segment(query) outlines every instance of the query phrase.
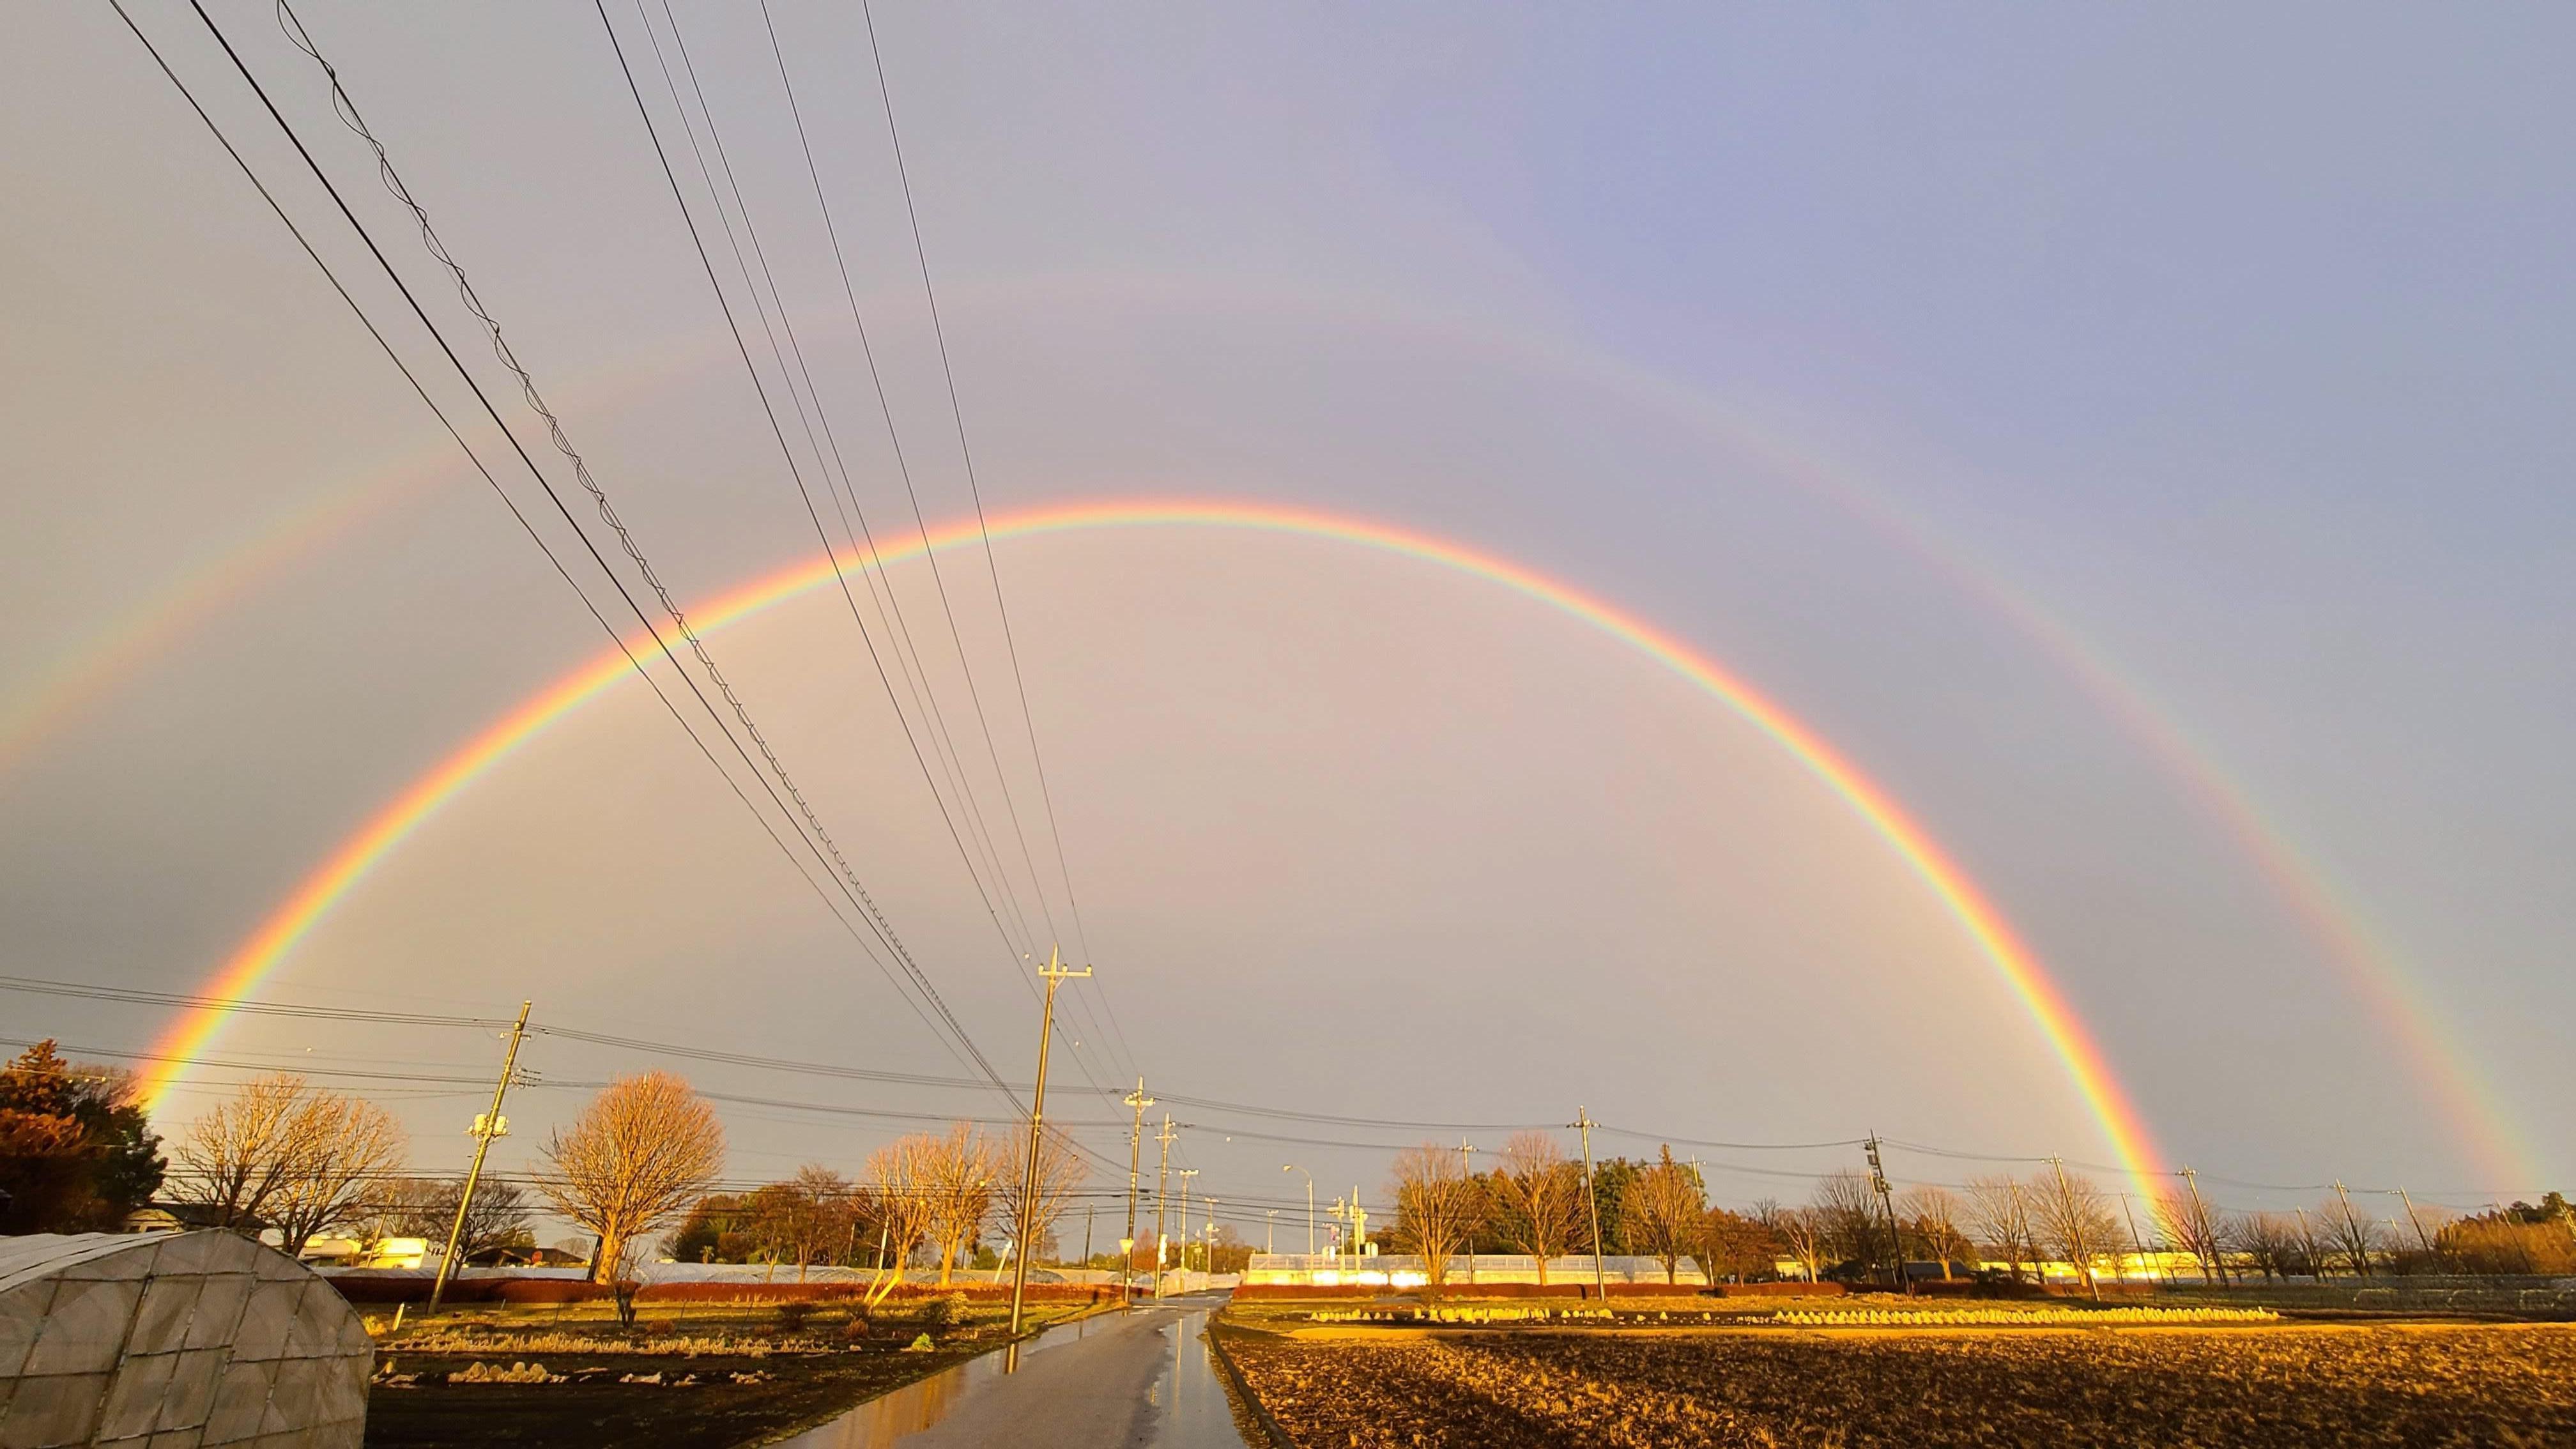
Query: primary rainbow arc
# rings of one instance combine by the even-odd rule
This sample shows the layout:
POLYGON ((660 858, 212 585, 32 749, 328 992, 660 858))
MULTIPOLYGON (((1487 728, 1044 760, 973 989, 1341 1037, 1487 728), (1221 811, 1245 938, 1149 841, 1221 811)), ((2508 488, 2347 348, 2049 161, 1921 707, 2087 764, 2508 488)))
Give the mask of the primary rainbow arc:
MULTIPOLYGON (((1896 802, 1813 730, 1709 657, 1659 629, 1574 587, 1466 545, 1367 519, 1309 509, 1239 502, 1183 499, 1104 501, 1034 508, 992 517, 989 532, 997 538, 1108 528, 1216 527, 1287 533, 1336 540, 1450 568, 1543 602, 1651 656, 1725 705, 1789 752, 1893 848, 1963 927, 2038 1027, 2122 1165, 2141 1180, 2160 1175, 2160 1157, 2145 1122, 2091 1034, 2039 961, 1970 878, 1896 802)), ((144 1099, 155 1111, 225 1023, 230 1005, 245 999, 346 894, 447 802, 527 741, 632 673, 626 655, 612 647, 547 686, 483 729, 381 807, 316 866, 225 960, 200 991, 211 1004, 188 1011, 164 1033, 142 1082, 144 1099)), ((699 628, 713 630, 751 617, 833 579, 834 562, 818 557, 744 584, 690 613, 699 628)), ((964 523, 883 551, 888 563, 975 541, 976 525, 964 523)), ((841 559, 843 569, 872 561, 841 559)))

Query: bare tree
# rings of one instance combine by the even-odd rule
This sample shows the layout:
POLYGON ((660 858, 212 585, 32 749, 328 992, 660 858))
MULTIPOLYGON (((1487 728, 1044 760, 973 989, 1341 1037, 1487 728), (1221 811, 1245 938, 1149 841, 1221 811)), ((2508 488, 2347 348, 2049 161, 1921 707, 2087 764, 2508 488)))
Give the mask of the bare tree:
POLYGON ((2375 1257, 2386 1247, 2382 1224, 2353 1207, 2347 1195, 2339 1192, 2324 1201, 2318 1210, 2321 1237, 2327 1250, 2346 1264, 2357 1277, 2372 1277, 2375 1257))
POLYGON ((1846 1168, 1829 1174, 1818 1181, 1810 1202, 1827 1237, 1827 1251, 1840 1260, 1868 1263, 1875 1262, 1875 1245, 1880 1235, 1877 1230, 1878 1202, 1868 1177, 1846 1168))
POLYGON ((1704 1192, 1696 1171, 1674 1160, 1666 1144, 1657 1162, 1644 1169, 1623 1196, 1621 1208, 1623 1233, 1630 1246, 1658 1259, 1664 1265, 1668 1285, 1676 1283, 1678 1260, 1701 1234, 1704 1192))
POLYGON ((743 1204, 750 1236, 770 1265, 772 1278, 778 1263, 793 1262, 799 1283, 806 1280, 809 1266, 827 1257, 833 1248, 846 1243, 851 1225, 851 1185, 839 1174, 817 1164, 807 1164, 790 1180, 767 1184, 754 1191, 743 1204))
POLYGON ((1505 1239, 1536 1258, 1539 1284, 1546 1284, 1549 1258, 1566 1252, 1583 1229, 1585 1208, 1579 1166, 1568 1159, 1552 1135, 1534 1130, 1512 1134, 1501 1151, 1499 1169, 1491 1178, 1499 1228, 1505 1239))
POLYGON ((1393 1164, 1390 1191, 1397 1208, 1396 1233, 1424 1258, 1426 1277, 1435 1288, 1444 1283, 1448 1259, 1462 1248, 1483 1217, 1483 1194, 1468 1173, 1458 1150, 1427 1143, 1398 1152, 1393 1164))
POLYGON ((2162 1236, 2172 1244, 2193 1255, 2198 1262, 2205 1282, 2225 1281, 2224 1249, 2221 1224, 2197 1195, 2187 1192, 2159 1191, 2150 1198, 2150 1213, 2162 1236))
MULTIPOLYGON (((1047 1243, 1072 1194, 1083 1187, 1089 1168, 1073 1145, 1059 1130, 1045 1129, 1038 1157, 1035 1196, 1029 1199, 1028 1241, 1015 1249, 1032 1262, 1036 1245, 1047 1243)), ((1028 1177, 1026 1138, 1015 1135, 1003 1154, 1003 1170, 998 1193, 999 1218, 1005 1230, 1016 1236, 1020 1233, 1022 1202, 1028 1177)))
POLYGON ((1006 1173, 1007 1152, 967 1123, 954 1123, 945 1135, 922 1140, 919 1189, 925 1197, 924 1235, 939 1252, 940 1286, 949 1285, 955 1265, 980 1234, 990 1216, 1001 1176, 1006 1173))
POLYGON ((1786 1207, 1767 1201, 1757 1206, 1757 1218, 1775 1237, 1801 1268, 1810 1283, 1819 1281, 1820 1268, 1828 1248, 1828 1230, 1820 1214, 1810 1208, 1786 1207))
POLYGON ((925 1134, 911 1134, 884 1145, 871 1154, 865 1166, 860 1212, 878 1228, 881 1264, 879 1275, 867 1293, 867 1306, 874 1308, 901 1282, 903 1266, 916 1246, 929 1236, 931 1224, 930 1158, 940 1140, 925 1134))
POLYGON ((181 1200, 211 1209, 214 1226, 254 1235, 264 1224, 263 1214, 269 1202, 294 1169, 290 1122, 307 1090, 301 1077, 282 1073, 253 1078, 190 1124, 172 1149, 175 1166, 168 1189, 181 1200))
POLYGON ((635 1242, 681 1215, 715 1181, 724 1157, 724 1137, 713 1111, 682 1078, 663 1071, 619 1078, 596 1095, 568 1130, 558 1128, 543 1151, 549 1167, 539 1188, 559 1214, 596 1235, 599 1242, 590 1270, 593 1282, 617 1283, 635 1242))
POLYGON ((264 1224, 279 1229, 284 1251, 296 1256, 315 1235, 364 1216, 374 1183, 400 1166, 404 1135, 382 1107, 337 1093, 310 1089, 299 1076, 281 1074, 255 1079, 192 1124, 176 1150, 183 1174, 176 1187, 183 1197, 216 1208, 220 1225, 249 1233, 264 1224))
MULTIPOLYGON (((364 1224, 369 1234, 380 1237, 409 1236, 441 1243, 455 1220, 463 1185, 462 1178, 401 1177, 384 1181, 369 1193, 364 1224)), ((534 1211, 527 1192, 516 1182, 488 1176, 479 1181, 468 1209, 458 1250, 461 1262, 514 1249, 525 1250, 536 1246, 530 1227, 534 1211)))
POLYGON ((2295 1209, 2292 1214, 2293 1238, 2301 1271, 2321 1280, 2327 1275, 2328 1249, 2318 1226, 2305 1209, 2295 1209))
POLYGON ((281 1235, 283 1251, 297 1256, 313 1237, 358 1219, 365 1212, 367 1194, 376 1181, 401 1167, 405 1136, 389 1114, 374 1103, 326 1091, 309 1093, 287 1121, 290 1170, 264 1206, 266 1216, 281 1235))
POLYGON ((1938 1185, 1921 1185, 1910 1188, 1899 1197, 1897 1211, 1910 1222, 1933 1254, 1939 1259, 1944 1281, 1951 1281, 1953 1261, 1967 1261, 1973 1265, 1974 1247, 1960 1227, 1966 1208, 1954 1191, 1938 1185))
POLYGON ((2230 1236, 2267 1280, 2292 1277, 2300 1261, 2300 1236, 2294 1220, 2289 1215, 2267 1212, 2251 1212, 2238 1217, 2233 1224, 2230 1236))
POLYGON ((2101 1189, 2083 1174, 2069 1174, 2060 1162, 2051 1161, 2050 1172, 2036 1176, 2031 1184, 2032 1216, 2039 1240, 2079 1272, 2091 1296, 2098 1301, 2100 1294, 2096 1259, 2106 1251, 2115 1249, 2118 1224, 2101 1189))
POLYGON ((1972 1234, 2007 1263, 2009 1273, 2018 1282, 2022 1277, 2024 1264, 2036 1258, 2029 1193, 2023 1184, 2006 1174, 1972 1178, 1968 1185, 1966 1204, 1967 1225, 1972 1234))

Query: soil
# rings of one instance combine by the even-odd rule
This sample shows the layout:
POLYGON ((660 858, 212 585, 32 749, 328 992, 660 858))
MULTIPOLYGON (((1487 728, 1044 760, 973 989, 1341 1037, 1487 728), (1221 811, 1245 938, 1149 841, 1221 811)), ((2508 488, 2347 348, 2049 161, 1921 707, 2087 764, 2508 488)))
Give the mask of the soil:
POLYGON ((761 1313, 664 1320, 659 1351, 641 1351, 610 1325, 566 1320, 563 1315, 445 1325, 479 1339, 462 1351, 446 1351, 453 1337, 378 1343, 378 1380, 370 1389, 365 1444, 371 1449, 430 1449, 435 1446, 536 1445, 567 1449, 646 1444, 682 1449, 726 1449, 768 1442, 1001 1345, 1007 1337, 999 1321, 980 1312, 953 1326, 892 1320, 857 1342, 842 1342, 832 1323, 796 1340, 748 1327, 761 1313), (522 1365, 546 1374, 548 1382, 451 1381, 459 1374, 509 1371, 522 1365), (927 1331, 932 1347, 907 1347, 927 1331))
POLYGON ((1342 1330, 1314 1338, 1237 1330, 1226 1341, 1253 1390, 1298 1444, 1344 1446, 1766 1446, 1799 1443, 1851 1446, 2109 1446, 2538 1446, 2576 1443, 2576 1328, 2455 1324, 2238 1328, 1844 1330, 1702 1329, 1679 1333, 1342 1330))

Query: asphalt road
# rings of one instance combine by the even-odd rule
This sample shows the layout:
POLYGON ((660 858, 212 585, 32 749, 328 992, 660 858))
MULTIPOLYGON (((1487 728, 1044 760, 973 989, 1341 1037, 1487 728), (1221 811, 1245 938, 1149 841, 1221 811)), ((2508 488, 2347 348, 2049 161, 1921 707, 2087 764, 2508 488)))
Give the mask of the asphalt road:
POLYGON ((998 1352, 876 1401, 786 1444, 785 1449, 993 1449, 1241 1449, 1244 1444, 1200 1335, 1212 1302, 1202 1301, 1098 1317, 1053 1331, 1021 1353, 1015 1368, 998 1352))

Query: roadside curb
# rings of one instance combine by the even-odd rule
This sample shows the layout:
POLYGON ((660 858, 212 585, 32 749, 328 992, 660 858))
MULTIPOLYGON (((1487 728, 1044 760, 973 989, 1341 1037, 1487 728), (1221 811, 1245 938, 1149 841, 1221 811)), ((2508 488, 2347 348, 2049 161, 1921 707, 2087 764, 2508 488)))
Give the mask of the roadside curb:
POLYGON ((1216 1316, 1211 1314, 1205 1332, 1211 1351, 1244 1404, 1249 1407, 1264 1433, 1272 1449, 1298 1449, 1297 1444, 1262 1402, 1225 1347, 1224 1337, 1227 1330, 1222 1328, 1216 1316))

